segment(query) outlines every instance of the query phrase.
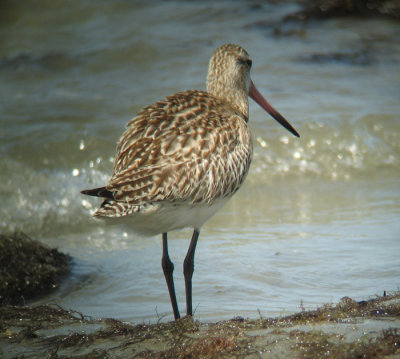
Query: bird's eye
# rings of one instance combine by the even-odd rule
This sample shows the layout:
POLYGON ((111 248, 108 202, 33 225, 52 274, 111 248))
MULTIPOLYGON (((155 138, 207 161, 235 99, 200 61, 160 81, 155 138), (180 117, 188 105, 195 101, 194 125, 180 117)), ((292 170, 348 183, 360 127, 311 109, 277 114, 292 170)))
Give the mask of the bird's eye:
POLYGON ((251 59, 247 59, 239 58, 238 61, 239 64, 248 66, 248 68, 251 68, 252 64, 252 60, 251 59))

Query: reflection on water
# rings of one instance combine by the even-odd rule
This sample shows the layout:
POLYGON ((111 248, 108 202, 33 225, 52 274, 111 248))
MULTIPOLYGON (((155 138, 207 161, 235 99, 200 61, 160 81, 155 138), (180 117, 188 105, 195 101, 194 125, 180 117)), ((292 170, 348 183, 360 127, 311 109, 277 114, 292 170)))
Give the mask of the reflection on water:
MULTIPOLYGON (((17 228, 73 255, 75 259, 74 274, 61 290, 43 301, 56 302, 95 316, 112 316, 129 320, 157 320, 157 315, 170 314, 170 305, 161 267, 161 242, 159 237, 146 238, 136 237, 127 228, 100 224, 90 219, 90 213, 98 204, 96 200, 80 197, 79 190, 105 184, 111 172, 115 146, 125 124, 141 107, 175 92, 191 88, 204 89, 208 60, 215 47, 228 41, 244 45, 253 58, 252 77, 258 88, 301 134, 300 140, 290 136, 260 109, 251 102, 250 124, 254 137, 255 154, 250 173, 243 188, 202 230, 196 258, 194 281, 194 304, 198 318, 214 320, 239 315, 256 317, 258 308, 265 317, 298 310, 301 300, 305 307, 314 307, 346 295, 359 298, 397 289, 399 285, 400 264, 396 255, 399 251, 400 143, 400 74, 398 70, 400 51, 398 24, 387 20, 339 19, 299 26, 299 31, 273 32, 281 16, 298 9, 296 4, 261 4, 252 6, 239 2, 154 2, 150 5, 140 2, 101 2, 101 7, 85 1, 77 3, 49 2, 44 0, 35 8, 26 2, 10 3, 0 27, 3 43, 0 54, 1 107, 0 177, 1 185, 0 227, 4 230, 17 228)), ((178 301, 184 311, 184 289, 181 268, 191 233, 187 230, 171 233, 170 250, 175 267, 178 301)))

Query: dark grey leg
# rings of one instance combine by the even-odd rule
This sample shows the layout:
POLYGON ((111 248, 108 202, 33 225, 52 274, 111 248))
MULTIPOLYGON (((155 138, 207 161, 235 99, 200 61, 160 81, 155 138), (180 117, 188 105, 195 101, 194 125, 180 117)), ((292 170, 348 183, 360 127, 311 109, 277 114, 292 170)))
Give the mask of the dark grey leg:
POLYGON ((183 268, 185 283, 186 294, 187 314, 188 316, 192 316, 192 278, 194 270, 194 256, 198 238, 199 236, 199 230, 195 229, 193 234, 187 254, 185 258, 183 268))
POLYGON ((164 274, 167 284, 171 302, 174 314, 175 320, 180 318, 176 297, 174 285, 173 274, 174 266, 171 260, 170 260, 168 252, 167 233, 162 234, 163 245, 162 266, 164 274))

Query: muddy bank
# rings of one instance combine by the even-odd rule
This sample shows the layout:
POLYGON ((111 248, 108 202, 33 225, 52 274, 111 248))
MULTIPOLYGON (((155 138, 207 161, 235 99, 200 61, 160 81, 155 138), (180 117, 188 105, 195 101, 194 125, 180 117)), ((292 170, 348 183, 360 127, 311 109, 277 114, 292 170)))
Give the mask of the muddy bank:
POLYGON ((211 324, 199 322, 186 317, 176 322, 134 325, 113 319, 99 319, 91 318, 72 310, 66 310, 57 306, 6 306, 0 307, 0 347, 4 358, 22 357, 27 358, 211 358, 394 358, 400 357, 400 293, 358 302, 346 297, 335 305, 327 305, 314 311, 306 311, 280 318, 260 318, 255 320, 238 317, 231 320, 211 324))
POLYGON ((32 239, 22 232, 17 232, 10 234, 0 234, 0 305, 25 303, 27 300, 47 294, 58 287, 59 283, 69 272, 69 265, 71 261, 71 257, 65 254, 61 253, 56 249, 51 249, 32 239))

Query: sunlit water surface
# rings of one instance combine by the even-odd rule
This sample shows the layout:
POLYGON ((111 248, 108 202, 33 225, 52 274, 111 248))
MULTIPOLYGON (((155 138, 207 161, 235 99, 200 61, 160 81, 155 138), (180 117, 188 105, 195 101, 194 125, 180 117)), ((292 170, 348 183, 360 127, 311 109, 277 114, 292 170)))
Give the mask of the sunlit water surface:
MULTIPOLYGON (((127 121, 143 106, 184 89, 203 89, 209 57, 216 47, 229 41, 243 45, 253 57, 252 77, 259 89, 300 132, 301 138, 297 139, 280 127, 254 103, 250 104, 250 124, 254 138, 254 159, 246 183, 234 198, 201 229, 193 281, 195 316, 203 320, 216 320, 238 316, 252 317, 281 315, 335 301, 344 296, 360 299, 400 288, 400 158, 400 48, 398 23, 380 19, 360 20, 347 18, 306 24, 278 23, 283 16, 300 8, 295 4, 272 5, 262 2, 158 2, 105 1, 53 2, 44 0, 34 5, 27 1, 7 3, 0 27, 3 42, 0 52, 1 130, 0 155, 0 228, 4 231, 18 229, 73 256, 72 274, 55 293, 34 303, 56 303, 96 317, 113 317, 136 322, 172 319, 168 294, 161 268, 161 237, 139 238, 127 228, 96 223, 90 215, 100 201, 80 196, 79 190, 105 184, 111 172, 116 143, 127 121)), ((170 253, 175 265, 175 283, 181 312, 185 310, 182 264, 191 236, 191 230, 170 232, 170 253)))

